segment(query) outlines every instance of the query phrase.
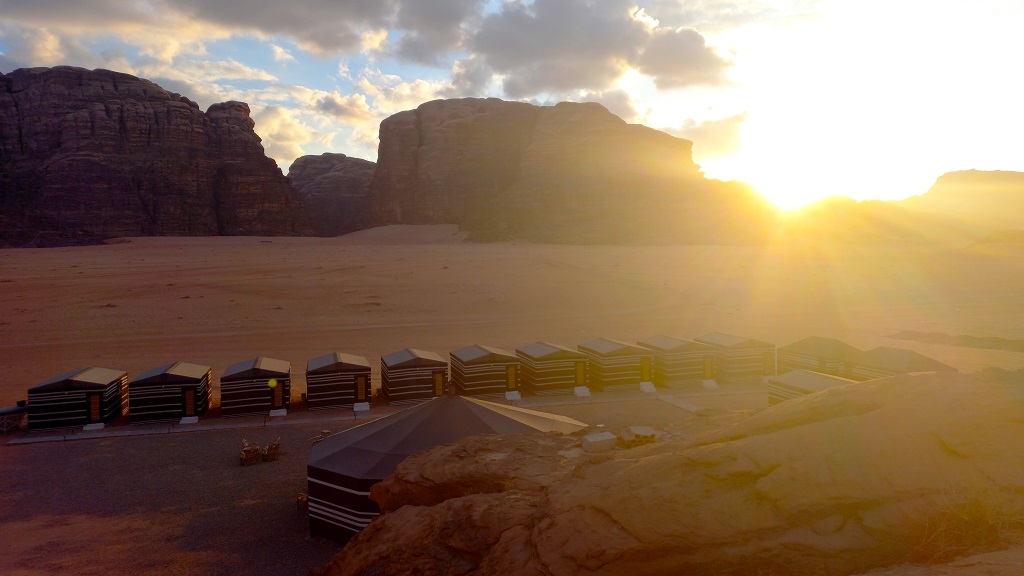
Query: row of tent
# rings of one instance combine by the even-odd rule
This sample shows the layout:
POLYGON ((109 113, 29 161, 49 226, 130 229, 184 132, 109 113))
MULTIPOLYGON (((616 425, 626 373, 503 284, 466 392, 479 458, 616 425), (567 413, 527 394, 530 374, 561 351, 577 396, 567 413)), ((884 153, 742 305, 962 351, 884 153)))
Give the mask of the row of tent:
MULTIPOLYGON (((471 396, 498 396, 511 391, 532 395, 571 394, 578 386, 605 391, 639 387, 645 381, 661 386, 712 380, 721 385, 756 380, 792 369, 815 369, 861 380, 890 374, 950 368, 911 351, 883 347, 866 353, 831 339, 813 337, 779 349, 767 342, 715 332, 689 340, 660 335, 633 343, 601 338, 582 343, 574 349, 546 342, 536 342, 516 349, 514 353, 484 345, 470 345, 451 352, 448 360, 434 352, 406 348, 381 357, 381 395, 390 405, 412 404, 443 395, 450 385, 455 394, 471 396)), ((129 382, 125 372, 103 368, 89 368, 53 377, 29 390, 27 410, 30 430, 78 426, 108 422, 127 414, 132 422, 157 422, 202 416, 209 409, 212 369, 207 366, 179 362, 151 369, 129 382)), ((231 365, 220 378, 221 416, 268 415, 290 408, 291 365, 288 361, 257 357, 231 365)), ((307 361, 307 407, 311 410, 351 407, 371 400, 370 364, 365 357, 335 352, 307 361)))

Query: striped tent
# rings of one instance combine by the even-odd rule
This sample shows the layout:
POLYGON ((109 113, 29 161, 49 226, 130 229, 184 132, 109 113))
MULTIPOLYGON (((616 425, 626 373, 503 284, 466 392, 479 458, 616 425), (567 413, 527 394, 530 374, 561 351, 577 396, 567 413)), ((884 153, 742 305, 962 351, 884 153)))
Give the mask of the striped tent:
POLYGON ((693 339, 697 342, 709 345, 715 348, 715 379, 720 384, 762 381, 764 377, 775 374, 775 348, 774 344, 749 338, 714 332, 693 339))
POLYGON ((600 390, 638 389, 641 382, 651 382, 653 377, 652 372, 653 354, 650 350, 612 339, 600 338, 578 345, 578 349, 588 357, 589 381, 592 386, 600 390))
POLYGON ((371 397, 370 365, 365 357, 337 352, 333 352, 307 361, 306 377, 308 409, 315 410, 331 408, 350 407, 359 402, 369 402, 371 397))
POLYGON ((455 392, 461 395, 502 395, 506 392, 518 390, 519 372, 519 360, 515 354, 493 347, 481 345, 472 345, 450 352, 451 382, 455 392))
POLYGON ((914 351, 900 348, 882 346, 859 354, 852 362, 850 377, 860 381, 902 374, 926 373, 935 372, 957 372, 957 369, 914 351))
POLYGON ((576 386, 587 386, 587 356, 580 351, 541 341, 515 349, 521 365, 520 383, 525 393, 538 395, 561 394, 572 394, 576 386))
POLYGON ((221 403, 222 416, 268 415, 272 411, 290 407, 290 392, 291 366, 288 361, 257 357, 230 365, 223 374, 220 381, 221 403))
POLYGON ((860 349, 836 339, 812 336, 779 348, 777 354, 778 370, 779 374, 799 369, 838 376, 849 376, 852 369, 852 362, 863 353, 860 349))
POLYGON ((781 402, 827 389, 857 382, 853 380, 840 377, 801 369, 785 371, 785 373, 768 377, 767 384, 769 405, 777 404, 781 402))
POLYGON ((83 426, 89 424, 109 423, 128 412, 128 381, 126 372, 112 369, 92 367, 56 376, 28 390, 27 407, 29 430, 37 430, 83 426))
POLYGON ((446 394, 394 414, 336 434, 313 445, 307 470, 310 535, 345 543, 379 515, 379 506, 369 498, 371 486, 392 475, 400 463, 412 454, 475 434, 514 434, 534 432, 571 433, 583 428, 585 424, 566 417, 507 406, 475 398, 446 394))
POLYGON ((665 386, 714 379, 715 348, 710 345, 663 335, 657 335, 638 341, 637 345, 653 352, 653 371, 654 383, 660 386, 665 386))
POLYGON ((448 363, 437 353, 408 348, 381 357, 381 370, 382 394, 390 405, 414 404, 443 394, 447 385, 448 363))
POLYGON ((177 362, 155 368, 141 374, 129 382, 129 416, 132 423, 177 420, 186 417, 203 415, 208 408, 210 384, 212 376, 211 367, 181 362, 177 362))

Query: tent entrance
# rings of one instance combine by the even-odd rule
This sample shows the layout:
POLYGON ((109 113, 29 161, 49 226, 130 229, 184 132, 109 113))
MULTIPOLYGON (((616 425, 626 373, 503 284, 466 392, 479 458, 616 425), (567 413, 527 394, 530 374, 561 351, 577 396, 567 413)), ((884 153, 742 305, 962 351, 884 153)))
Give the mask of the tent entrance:
POLYGON ((647 357, 642 357, 640 365, 640 375, 641 381, 651 381, 651 359, 647 357))
POLYGON ((444 376, 443 372, 433 372, 433 376, 434 396, 439 396, 443 395, 444 391, 444 376))
POLYGON ((185 417, 196 416, 195 409, 195 391, 191 389, 182 390, 182 412, 185 417))
POLYGON ((703 363, 703 379, 708 380, 714 378, 714 358, 710 356, 705 356, 703 363))
POLYGON ((507 379, 507 390, 515 390, 516 388, 517 380, 516 365, 509 365, 506 367, 507 379))
POLYGON ((87 394, 88 414, 88 421, 92 423, 101 422, 102 418, 101 407, 101 399, 99 394, 87 394))
POLYGON ((575 362, 575 369, 576 383, 578 386, 582 386, 586 385, 586 362, 575 362))
POLYGON ((356 393, 358 401, 365 401, 367 397, 367 380, 366 376, 359 375, 356 379, 356 393))
POLYGON ((282 382, 277 382, 275 386, 272 387, 272 394, 273 408, 278 409, 284 407, 283 392, 284 387, 282 382))

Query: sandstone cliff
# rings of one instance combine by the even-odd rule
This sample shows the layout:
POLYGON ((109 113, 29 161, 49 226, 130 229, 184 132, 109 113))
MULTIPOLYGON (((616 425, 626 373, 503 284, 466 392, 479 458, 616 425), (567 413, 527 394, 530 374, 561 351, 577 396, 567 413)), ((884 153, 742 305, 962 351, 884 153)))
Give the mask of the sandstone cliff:
POLYGON ((967 170, 942 174, 926 193, 903 200, 900 204, 910 209, 951 217, 982 232, 1002 229, 1019 229, 1024 227, 1019 214, 1024 213, 1024 172, 967 170))
POLYGON ((3 242, 11 244, 63 242, 76 235, 92 238, 132 235, 298 234, 308 230, 306 217, 290 185, 273 160, 266 157, 246 104, 237 101, 212 105, 204 114, 194 102, 141 78, 105 70, 65 67, 22 69, 0 76, 0 228, 3 242))
POLYGON ((524 238, 549 241, 596 242, 702 241, 712 243, 735 243, 762 239, 770 224, 772 209, 745 186, 706 179, 692 160, 690 142, 644 126, 628 124, 596 103, 563 103, 548 107, 490 99, 437 100, 389 117, 381 123, 377 169, 369 190, 375 223, 456 223, 480 238, 524 238))
POLYGON ((1024 386, 984 375, 903 376, 845 386, 780 404, 725 426, 695 434, 667 428, 655 444, 593 455, 580 450, 578 439, 536 436, 474 437, 408 458, 391 478, 372 489, 386 513, 353 539, 321 574, 732 574, 853 574, 906 562, 933 563, 1005 546, 1024 525, 1024 477, 1015 447, 1024 431, 1024 386))
POLYGON ((367 227, 369 210, 368 199, 369 188, 377 163, 336 153, 325 153, 318 156, 304 156, 296 159, 289 169, 288 177, 311 218, 314 232, 317 236, 336 236, 367 227))

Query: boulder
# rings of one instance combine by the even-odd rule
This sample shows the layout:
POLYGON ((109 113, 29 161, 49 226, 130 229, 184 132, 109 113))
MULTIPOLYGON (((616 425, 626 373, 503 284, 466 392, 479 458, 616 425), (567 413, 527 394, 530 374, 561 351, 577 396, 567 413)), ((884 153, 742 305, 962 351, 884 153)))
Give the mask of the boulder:
POLYGON ((308 155, 296 159, 289 169, 288 177, 311 218, 314 233, 319 236, 335 236, 354 231, 367 226, 368 203, 366 199, 377 163, 336 153, 324 153, 318 156, 308 155))

